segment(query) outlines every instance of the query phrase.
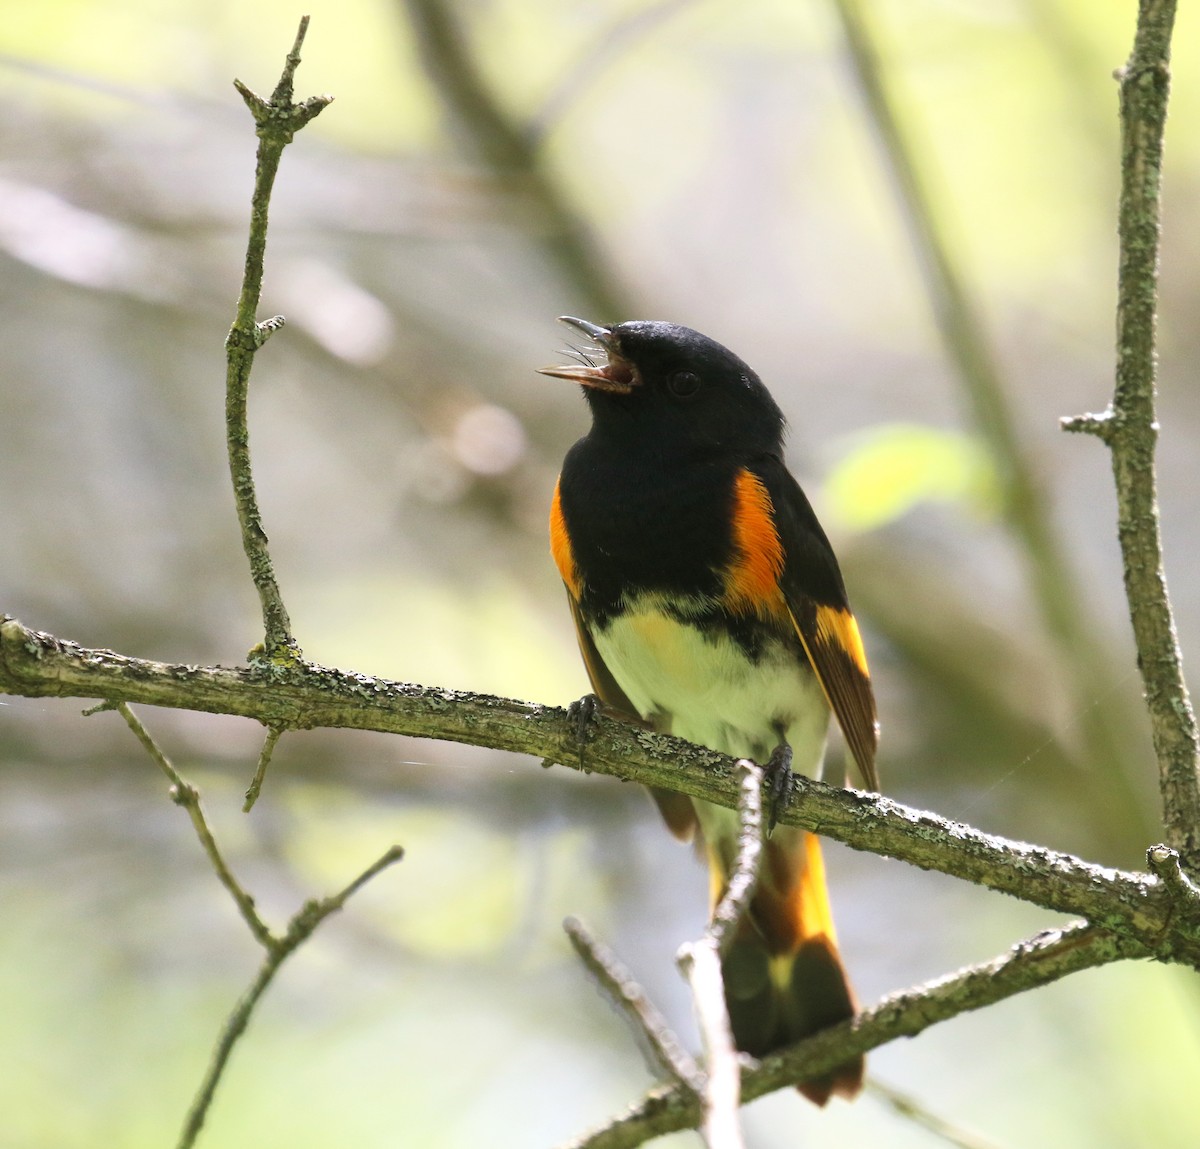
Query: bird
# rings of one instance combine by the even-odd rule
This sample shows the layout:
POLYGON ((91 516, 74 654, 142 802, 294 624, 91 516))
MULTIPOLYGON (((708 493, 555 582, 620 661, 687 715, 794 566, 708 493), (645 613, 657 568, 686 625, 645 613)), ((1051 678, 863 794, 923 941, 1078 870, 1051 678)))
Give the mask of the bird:
MULTIPOLYGON (((590 341, 571 350, 575 362, 540 369, 541 373, 580 384, 591 414, 591 429, 567 451, 553 494, 549 522, 550 550, 566 590, 585 669, 598 702, 616 716, 724 753, 820 778, 831 712, 867 789, 878 792, 876 706, 863 642, 832 547, 805 494, 784 463, 785 416, 757 374, 733 352, 697 330, 664 321, 629 321, 607 326, 565 315, 559 319, 590 341)), ((767 838, 758 887, 721 967, 734 1044, 758 1058, 857 1014, 858 1004, 837 945, 819 837, 810 831, 780 824, 767 838)), ((708 860, 712 907, 724 893, 736 853, 738 816, 731 810, 665 790, 652 791, 664 819, 677 838, 695 841, 708 860)), ((863 1088, 864 1059, 855 1055, 827 1075, 799 1084, 802 1093, 821 1107, 834 1095, 851 1100, 863 1088)))

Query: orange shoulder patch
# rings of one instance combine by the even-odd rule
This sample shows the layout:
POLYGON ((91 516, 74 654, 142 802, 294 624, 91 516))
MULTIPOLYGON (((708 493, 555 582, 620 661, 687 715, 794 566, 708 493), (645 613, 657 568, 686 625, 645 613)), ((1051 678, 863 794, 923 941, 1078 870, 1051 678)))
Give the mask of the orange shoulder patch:
POLYGON ((784 608, 778 581, 784 569, 784 550, 775 526, 772 500, 761 479, 744 467, 735 477, 731 515, 733 555, 724 575, 724 599, 727 606, 735 610, 774 613, 784 608))
POLYGON ((549 519, 550 546, 552 556, 562 578, 572 596, 577 600, 581 593, 581 584, 566 523, 562 512, 559 483, 556 482, 549 519))

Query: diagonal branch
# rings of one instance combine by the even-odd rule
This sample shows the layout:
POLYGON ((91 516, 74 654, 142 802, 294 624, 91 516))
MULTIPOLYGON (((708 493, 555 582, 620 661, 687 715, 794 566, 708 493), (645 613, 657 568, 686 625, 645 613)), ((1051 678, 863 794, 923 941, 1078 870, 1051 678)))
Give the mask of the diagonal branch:
POLYGON ((178 1149, 191 1149, 200 1133, 235 1046, 248 1025, 254 1009, 286 959, 302 945, 328 916, 340 910, 348 899, 367 882, 403 857, 403 849, 394 845, 339 892, 331 896, 306 902, 289 922, 284 934, 275 934, 258 913, 253 897, 243 888, 225 862, 203 812, 198 790, 183 778, 126 702, 107 708, 115 709, 171 783, 171 799, 186 810, 212 869, 233 898, 241 915, 265 954, 254 980, 235 1006, 223 1026, 202 1081, 189 1110, 178 1143, 178 1149))
POLYGON ((243 919, 257 941, 269 949, 275 942, 275 938, 258 912, 253 898, 240 884, 225 861, 203 811, 199 791, 181 776, 128 704, 121 701, 115 708, 140 742, 171 783, 170 799, 187 811, 198 839, 212 868, 233 899, 243 919))
MULTIPOLYGON (((744 1102, 833 1070, 849 1056, 867 1052, 899 1037, 914 1036, 932 1025, 968 1011, 983 1008, 1021 992, 1045 985, 1082 970, 1140 954, 1120 939, 1081 921, 1061 929, 1045 931, 1019 944, 999 957, 884 999, 860 1013, 854 1020, 824 1030, 742 1073, 744 1102)), ((699 1103, 693 1094, 674 1085, 655 1088, 618 1118, 561 1149, 627 1149, 668 1133, 696 1127, 700 1119, 699 1103)))
POLYGON ((698 1094, 704 1087, 704 1075, 692 1057, 682 1046, 664 1016, 650 1000, 631 972, 610 948, 597 941, 578 919, 569 916, 564 922, 564 928, 574 948, 588 970, 598 981, 606 995, 629 1020, 645 1044, 652 1070, 659 1071, 698 1094))
MULTIPOLYGON (((31 697, 99 698, 250 717, 272 727, 361 729, 445 740, 517 752, 574 766, 579 759, 578 725, 564 709, 450 689, 423 687, 304 664, 288 669, 206 667, 164 664, 86 648, 28 629, 0 614, 0 691, 31 697)), ((778 821, 812 830, 861 849, 955 876, 1056 911, 1087 917, 1098 925, 1147 945, 1157 957, 1200 965, 1200 918, 1154 875, 1109 869, 1047 848, 1004 839, 876 795, 840 789, 797 776, 795 793, 778 821)), ((587 770, 676 791, 734 809, 737 804, 736 761, 724 755, 599 715, 592 719, 587 744, 587 770)))
POLYGON ((237 1042, 245 1031, 255 1007, 284 963, 312 934, 327 917, 343 908, 347 900, 371 879, 404 857, 400 846, 392 846, 339 892, 326 898, 308 900, 290 920, 282 936, 270 935, 264 943, 265 955, 252 983, 236 1004, 223 1026, 200 1087, 189 1110, 178 1144, 178 1149, 190 1149, 201 1131, 217 1088, 237 1042))

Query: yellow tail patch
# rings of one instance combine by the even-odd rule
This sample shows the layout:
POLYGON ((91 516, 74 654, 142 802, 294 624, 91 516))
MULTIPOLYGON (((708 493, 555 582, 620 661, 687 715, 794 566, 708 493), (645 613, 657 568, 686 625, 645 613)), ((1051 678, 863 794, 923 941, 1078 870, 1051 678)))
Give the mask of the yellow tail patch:
POLYGON ((805 865, 801 878, 799 895, 800 901, 801 940, 823 935, 836 947, 836 934, 828 895, 825 869, 819 836, 806 830, 804 839, 805 865))

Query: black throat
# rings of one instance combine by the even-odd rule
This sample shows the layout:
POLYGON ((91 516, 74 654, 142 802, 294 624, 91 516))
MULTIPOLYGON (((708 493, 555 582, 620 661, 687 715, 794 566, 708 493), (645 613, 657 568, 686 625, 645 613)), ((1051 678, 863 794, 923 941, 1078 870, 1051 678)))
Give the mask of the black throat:
POLYGON ((637 594, 653 593, 678 601, 712 599, 721 593, 721 572, 731 559, 730 511, 734 478, 742 462, 726 452, 676 458, 668 446, 649 442, 613 444, 606 433, 595 430, 568 451, 560 479, 560 501, 582 587, 580 606, 589 618, 601 625, 637 594))

